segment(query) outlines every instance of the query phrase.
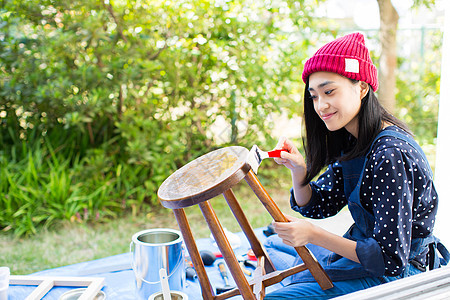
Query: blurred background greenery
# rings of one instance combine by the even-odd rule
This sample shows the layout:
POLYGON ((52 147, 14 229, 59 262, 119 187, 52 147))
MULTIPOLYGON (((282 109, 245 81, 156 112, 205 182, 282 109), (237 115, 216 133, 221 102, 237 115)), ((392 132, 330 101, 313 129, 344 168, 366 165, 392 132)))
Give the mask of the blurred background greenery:
MULTIPOLYGON (((263 149, 271 149, 281 135, 292 135, 301 148, 302 81, 301 73, 305 59, 324 41, 352 30, 360 30, 316 15, 317 8, 325 1, 299 0, 271 1, 218 0, 111 1, 3 0, 0 4, 0 226, 2 232, 19 237, 32 235, 64 222, 90 224, 151 214, 160 210, 156 192, 163 180, 175 170, 191 160, 214 149, 230 145, 241 145, 249 148, 256 143, 263 149), (277 125, 291 119, 288 130, 277 125)), ((420 143, 431 152, 436 136, 440 75, 440 49, 442 34, 440 28, 423 28, 409 34, 421 37, 421 53, 417 53, 419 61, 407 56, 398 56, 397 91, 397 114, 410 125, 420 143)), ((289 175, 269 167, 261 171, 262 183, 288 179, 289 175)), ((366 30, 369 45, 378 45, 377 31, 366 30)), ((379 54, 373 46, 373 55, 376 65, 379 54)))

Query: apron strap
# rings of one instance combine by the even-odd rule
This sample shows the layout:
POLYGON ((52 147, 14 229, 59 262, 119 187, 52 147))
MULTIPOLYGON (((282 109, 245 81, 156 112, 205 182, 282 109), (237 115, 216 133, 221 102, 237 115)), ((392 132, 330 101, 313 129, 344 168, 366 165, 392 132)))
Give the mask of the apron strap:
POLYGON ((438 240, 440 239, 435 238, 435 242, 431 243, 428 245, 429 249, 428 255, 429 267, 430 270, 436 269, 443 265, 447 265, 449 263, 450 259, 450 254, 446 247, 438 240), (439 257, 438 252, 439 252, 442 257, 439 257))
POLYGON ((377 140, 385 136, 389 136, 397 138, 402 140, 410 144, 414 149, 418 151, 427 165, 430 174, 432 174, 432 170, 427 159, 425 154, 422 149, 415 140, 405 133, 387 128, 386 128, 379 133, 373 141, 371 146, 367 154, 367 157, 369 157, 372 151, 372 149, 377 140))

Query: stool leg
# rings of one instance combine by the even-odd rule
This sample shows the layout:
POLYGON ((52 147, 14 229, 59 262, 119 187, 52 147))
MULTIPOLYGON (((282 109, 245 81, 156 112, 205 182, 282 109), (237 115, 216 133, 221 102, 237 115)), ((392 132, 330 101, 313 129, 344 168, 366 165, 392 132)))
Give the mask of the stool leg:
POLYGON ((194 266, 196 272, 198 276, 202 292, 202 299, 214 299, 214 293, 206 272, 203 262, 199 253, 198 249, 185 213, 184 209, 173 209, 174 213, 185 243, 194 266))
POLYGON ((233 213, 241 228, 245 234, 255 255, 258 257, 264 256, 266 260, 265 267, 266 274, 275 271, 275 268, 272 263, 266 251, 262 246, 244 213, 232 190, 229 189, 223 193, 223 194, 229 206, 233 213))
POLYGON ((245 300, 250 299, 256 299, 248 282, 244 274, 241 269, 228 240, 225 235, 225 233, 216 215, 208 200, 203 202, 199 203, 199 206, 219 248, 228 267, 239 290, 242 296, 245 300))
MULTIPOLYGON (((254 172, 250 170, 245 177, 246 181, 257 196, 265 207, 274 220, 278 222, 288 222, 287 218, 283 214, 271 197, 269 195, 256 176, 254 172)), ((306 247, 302 246, 303 247, 295 247, 297 252, 315 279, 321 287, 321 288, 325 290, 334 287, 330 279, 321 266, 310 252, 306 247)))

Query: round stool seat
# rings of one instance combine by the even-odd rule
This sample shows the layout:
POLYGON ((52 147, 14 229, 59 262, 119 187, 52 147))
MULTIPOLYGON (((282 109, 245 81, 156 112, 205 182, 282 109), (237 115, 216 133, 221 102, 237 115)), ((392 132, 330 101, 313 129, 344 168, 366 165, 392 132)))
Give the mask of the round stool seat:
POLYGON ((212 198, 224 192, 242 180, 250 170, 250 165, 246 163, 249 150, 243 147, 237 146, 232 146, 219 149, 208 153, 190 162, 176 171, 163 182, 158 190, 158 198, 164 207, 173 209, 182 208, 194 205, 212 198))

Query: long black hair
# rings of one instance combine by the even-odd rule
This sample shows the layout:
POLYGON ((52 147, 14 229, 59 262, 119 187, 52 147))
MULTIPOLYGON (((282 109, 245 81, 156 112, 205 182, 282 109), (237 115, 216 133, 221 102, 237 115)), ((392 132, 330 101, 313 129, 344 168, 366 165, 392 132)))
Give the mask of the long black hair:
MULTIPOLYGON (((322 120, 315 111, 313 102, 308 90, 309 86, 309 81, 307 79, 304 94, 304 121, 306 133, 306 138, 303 138, 307 167, 307 173, 303 185, 307 184, 327 165, 337 160, 344 161, 365 155, 369 150, 371 143, 382 129, 384 122, 397 126, 411 134, 407 126, 402 122, 385 110, 378 100, 371 86, 366 96, 362 99, 361 107, 358 116, 359 123, 358 130, 358 138, 353 137, 344 127, 336 131, 329 131, 322 120)), ((358 83, 358 80, 348 79, 354 84, 358 83)))

